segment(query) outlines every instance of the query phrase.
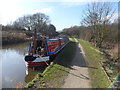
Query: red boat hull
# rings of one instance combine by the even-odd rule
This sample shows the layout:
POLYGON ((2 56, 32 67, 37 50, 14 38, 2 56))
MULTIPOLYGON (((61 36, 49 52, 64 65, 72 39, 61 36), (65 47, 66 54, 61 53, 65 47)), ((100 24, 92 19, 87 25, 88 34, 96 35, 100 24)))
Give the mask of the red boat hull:
MULTIPOLYGON (((37 67, 47 65, 45 62, 26 62, 26 66, 31 67, 37 67)), ((51 62, 49 61, 45 61, 49 64, 51 62)))

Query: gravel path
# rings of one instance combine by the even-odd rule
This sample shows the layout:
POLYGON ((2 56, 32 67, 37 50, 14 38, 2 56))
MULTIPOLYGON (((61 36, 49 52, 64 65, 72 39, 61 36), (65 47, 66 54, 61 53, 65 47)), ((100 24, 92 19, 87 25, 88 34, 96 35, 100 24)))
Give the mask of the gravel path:
POLYGON ((88 75, 88 71, 87 64, 83 56, 84 54, 84 52, 81 45, 77 43, 79 42, 76 40, 76 45, 77 49, 76 50, 76 54, 72 62, 71 63, 71 69, 67 78, 66 79, 64 84, 62 88, 90 88, 91 87, 90 83, 90 79, 88 75))

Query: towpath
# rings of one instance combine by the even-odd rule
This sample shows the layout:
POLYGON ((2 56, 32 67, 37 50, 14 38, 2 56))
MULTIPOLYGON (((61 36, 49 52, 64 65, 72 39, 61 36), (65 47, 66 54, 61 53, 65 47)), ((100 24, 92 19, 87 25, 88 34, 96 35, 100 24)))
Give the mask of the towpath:
POLYGON ((76 39, 75 38, 76 44, 76 48, 77 46, 76 50, 76 54, 73 60, 73 62, 72 60, 70 67, 71 65, 71 69, 68 76, 67 77, 63 86, 61 87, 64 88, 91 88, 90 82, 90 78, 88 74, 88 67, 83 55, 84 55, 84 52, 81 45, 80 45, 76 39))

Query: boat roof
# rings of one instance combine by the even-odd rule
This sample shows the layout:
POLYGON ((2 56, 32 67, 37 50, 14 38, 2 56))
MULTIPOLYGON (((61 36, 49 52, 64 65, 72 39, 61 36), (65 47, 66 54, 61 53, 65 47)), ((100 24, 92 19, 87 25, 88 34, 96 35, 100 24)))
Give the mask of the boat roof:
POLYGON ((59 40, 57 39, 48 39, 51 40, 59 40))

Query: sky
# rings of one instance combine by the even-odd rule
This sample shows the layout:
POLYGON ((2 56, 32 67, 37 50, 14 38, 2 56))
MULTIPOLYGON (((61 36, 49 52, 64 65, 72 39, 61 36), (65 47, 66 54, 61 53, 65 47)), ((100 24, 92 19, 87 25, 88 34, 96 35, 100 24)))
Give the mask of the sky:
POLYGON ((31 14, 31 15, 39 12, 44 13, 50 17, 51 24, 52 24, 56 27, 57 31, 59 31, 65 28, 68 28, 75 25, 80 26, 82 18, 83 18, 84 13, 83 13, 87 6, 87 4, 92 2, 93 1, 99 1, 114 2, 112 7, 116 10, 114 16, 114 18, 118 17, 118 9, 117 11, 118 5, 118 1, 120 0, 85 0, 87 1, 83 0, 0 0, 0 24, 5 25, 9 24, 15 21, 16 19, 25 15, 31 14))

